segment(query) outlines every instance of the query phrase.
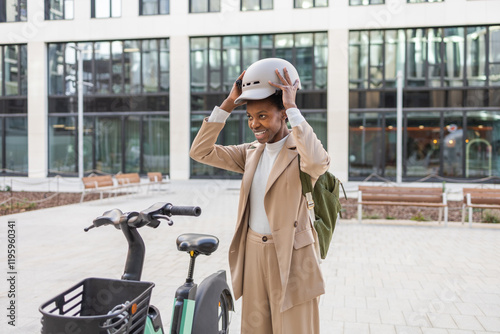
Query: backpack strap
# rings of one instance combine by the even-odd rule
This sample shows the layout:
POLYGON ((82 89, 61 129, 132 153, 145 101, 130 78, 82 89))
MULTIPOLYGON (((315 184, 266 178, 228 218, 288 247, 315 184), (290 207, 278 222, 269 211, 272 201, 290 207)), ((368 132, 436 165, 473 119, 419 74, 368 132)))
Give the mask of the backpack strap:
POLYGON ((310 211, 314 209, 314 201, 312 196, 313 188, 311 180, 311 177, 300 169, 300 155, 298 155, 299 168, 302 187, 302 192, 303 194, 306 198, 307 203, 307 207, 310 211))

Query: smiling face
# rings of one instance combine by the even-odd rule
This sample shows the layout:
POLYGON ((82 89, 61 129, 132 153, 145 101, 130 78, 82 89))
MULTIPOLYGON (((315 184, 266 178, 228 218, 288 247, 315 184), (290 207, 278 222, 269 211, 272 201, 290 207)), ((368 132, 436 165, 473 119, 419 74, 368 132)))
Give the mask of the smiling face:
POLYGON ((253 132, 259 143, 274 143, 284 138, 289 133, 286 123, 286 117, 285 110, 280 110, 271 99, 268 98, 263 100, 251 100, 247 102, 247 114, 249 127, 253 132))

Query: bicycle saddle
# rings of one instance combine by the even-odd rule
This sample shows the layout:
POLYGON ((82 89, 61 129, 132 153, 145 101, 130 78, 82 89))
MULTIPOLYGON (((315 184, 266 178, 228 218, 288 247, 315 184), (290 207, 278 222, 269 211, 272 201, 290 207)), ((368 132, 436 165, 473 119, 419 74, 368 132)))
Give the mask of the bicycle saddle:
POLYGON ((178 250, 187 252, 194 251, 201 254, 209 255, 218 249, 219 239, 216 237, 211 235, 188 233, 190 234, 183 234, 178 237, 176 242, 178 250))

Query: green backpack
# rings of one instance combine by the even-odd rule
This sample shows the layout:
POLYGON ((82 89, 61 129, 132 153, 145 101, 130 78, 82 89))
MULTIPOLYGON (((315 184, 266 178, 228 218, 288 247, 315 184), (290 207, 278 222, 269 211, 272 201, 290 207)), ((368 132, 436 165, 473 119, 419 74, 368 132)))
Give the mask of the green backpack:
MULTIPOLYGON (((342 188, 346 200, 347 198, 344 188, 340 180, 328 171, 321 175, 315 183, 314 190, 312 187, 311 177, 299 168, 302 187, 302 194, 306 197, 308 210, 314 209, 315 218, 314 227, 318 235, 321 258, 325 259, 331 242, 338 214, 341 216, 341 205, 339 201, 339 184, 342 188)), ((299 158, 299 167, 300 165, 300 156, 299 158)))

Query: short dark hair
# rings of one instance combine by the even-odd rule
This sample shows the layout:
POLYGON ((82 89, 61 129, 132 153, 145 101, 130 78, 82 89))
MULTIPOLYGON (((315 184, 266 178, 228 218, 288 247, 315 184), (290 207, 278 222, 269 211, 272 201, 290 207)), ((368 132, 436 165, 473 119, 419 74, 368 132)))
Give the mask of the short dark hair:
POLYGON ((284 110, 285 108, 283 104, 282 90, 277 90, 275 93, 267 98, 270 102, 278 108, 278 110, 284 110))

